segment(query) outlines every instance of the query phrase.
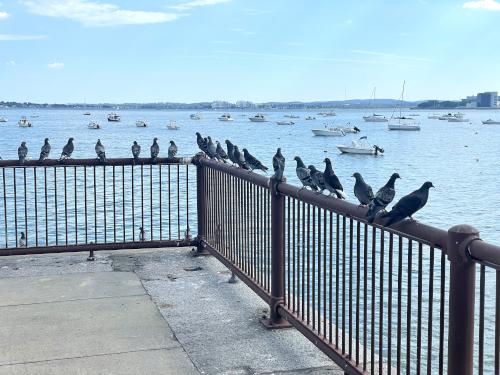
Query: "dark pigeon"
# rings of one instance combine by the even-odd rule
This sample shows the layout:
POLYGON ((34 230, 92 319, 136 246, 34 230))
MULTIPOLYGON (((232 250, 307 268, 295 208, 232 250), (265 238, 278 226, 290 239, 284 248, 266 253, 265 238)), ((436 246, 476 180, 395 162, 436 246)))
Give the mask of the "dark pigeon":
POLYGON ((105 149, 100 140, 99 138, 95 146, 95 151, 98 158, 101 163, 105 163, 106 161, 105 149))
POLYGON ((329 158, 325 158, 324 161, 326 163, 326 167, 324 172, 324 176, 325 184, 327 189, 330 193, 335 195, 338 199, 346 199, 347 197, 343 190, 342 183, 341 185, 340 181, 333 170, 331 161, 329 158))
POLYGON ((20 164, 24 164, 25 161, 28 153, 28 149, 25 141, 23 141, 18 149, 18 155, 20 164))
POLYGON ((156 164, 157 160, 159 153, 160 149, 158 144, 157 141, 158 139, 155 137, 153 141, 153 143, 151 147, 150 146, 150 151, 152 162, 156 164))
POLYGON ((170 142, 170 145, 168 149, 168 157, 170 158, 174 158, 176 155, 178 150, 176 145, 174 141, 172 139, 170 142))
POLYGON ((207 153, 207 145, 204 138, 203 138, 199 132, 196 132, 198 148, 199 147, 202 152, 207 153))
POLYGON ((243 153, 241 153, 236 145, 234 147, 234 157, 238 166, 244 169, 249 170, 251 170, 250 169, 245 160, 243 153))
POLYGON ((27 240, 24 232, 21 232, 20 237, 18 243, 18 247, 26 247, 27 245, 27 240))
POLYGON ((134 141, 132 146, 131 149, 133 157, 135 162, 138 162, 141 150, 141 146, 136 142, 138 141, 134 141))
POLYGON ((227 163, 228 156, 226 152, 223 148, 219 142, 220 141, 216 141, 216 152, 220 159, 221 160, 225 163, 227 163))
POLYGON ((374 195, 371 186, 366 183, 360 173, 357 172, 352 175, 356 180, 354 187, 354 194, 362 206, 363 205, 368 205, 374 199, 374 195))
POLYGON ((285 166, 285 159, 282 154, 281 152, 281 148, 278 148, 276 153, 273 157, 273 161, 272 161, 274 172, 274 176, 277 181, 282 181, 283 179, 284 172, 285 166))
POLYGON ((396 179, 400 178, 399 173, 393 173, 387 183, 376 193, 375 197, 369 205, 367 213, 367 221, 372 224, 378 212, 381 210, 385 209, 386 206, 391 203, 394 198, 395 194, 395 189, 394 187, 396 179))
POLYGON ((298 177, 304 188, 310 187, 312 190, 316 191, 319 189, 316 185, 312 180, 310 171, 305 165, 300 157, 296 156, 295 155, 294 159, 297 163, 296 168, 296 173, 298 177))
POLYGON ((69 138, 69 139, 66 145, 64 146, 59 160, 62 160, 70 158, 74 150, 73 138, 69 138))
POLYGON ((229 160, 234 164, 238 164, 238 162, 234 154, 234 147, 235 147, 229 140, 225 140, 225 142, 227 146, 227 152, 229 160))
POLYGON ((268 167, 264 166, 261 162, 252 155, 250 154, 246 148, 243 149, 244 158, 246 163, 250 168, 251 170, 255 170, 256 169, 261 170, 267 173, 268 167))
POLYGON ((382 219, 387 219, 383 222, 385 226, 390 226, 396 223, 401 221, 407 217, 413 220, 412 215, 425 206, 428 200, 429 193, 429 189, 433 186, 432 182, 425 182, 419 189, 403 197, 392 207, 391 211, 383 214, 381 216, 382 219))
POLYGON ((311 178, 314 184, 320 189, 320 193, 324 193, 323 192, 326 188, 325 182, 324 179, 324 174, 316 169, 314 165, 309 165, 308 168, 310 171, 311 178))
POLYGON ((41 149, 39 160, 39 162, 43 162, 44 160, 48 158, 49 155, 51 150, 51 146, 49 143, 49 139, 45 137, 44 144, 41 149))
POLYGON ((208 136, 207 139, 208 140, 207 147, 207 155, 212 159, 216 159, 218 160, 220 158, 217 153, 216 151, 216 147, 212 140, 210 136, 208 136))

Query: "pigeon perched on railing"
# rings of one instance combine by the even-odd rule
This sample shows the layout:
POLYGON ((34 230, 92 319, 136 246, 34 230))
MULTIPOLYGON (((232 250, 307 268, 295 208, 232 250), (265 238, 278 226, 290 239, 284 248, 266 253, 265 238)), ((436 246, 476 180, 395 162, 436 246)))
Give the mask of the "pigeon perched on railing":
POLYGON ((105 149, 100 140, 99 138, 95 146, 95 151, 100 163, 106 163, 106 160, 105 149))
POLYGON ((158 140, 155 136, 152 146, 150 148, 151 159, 152 163, 156 163, 159 153, 160 149, 158 144, 157 141, 158 140))
POLYGON ((425 206, 428 200, 429 190, 433 186, 432 182, 426 182, 418 189, 403 197, 392 207, 391 211, 380 215, 380 217, 387 220, 383 222, 385 226, 390 226, 408 217, 413 221, 412 215, 425 206))
POLYGON ((216 152, 220 159, 221 160, 225 163, 227 163, 228 156, 226 152, 221 145, 219 141, 216 141, 216 152))
POLYGON ((243 152, 245 161, 248 166, 252 170, 256 169, 261 170, 267 173, 268 167, 264 166, 261 162, 252 155, 250 154, 246 148, 243 148, 243 152))
POLYGON ((136 142, 138 141, 134 141, 132 146, 131 149, 133 157, 135 162, 138 162, 141 150, 141 146, 136 142))
POLYGON ((44 160, 48 158, 49 155, 51 150, 51 146, 49 143, 49 139, 45 137, 44 144, 41 149, 39 160, 39 162, 43 162, 44 160))
POLYGON ((250 169, 245 160, 243 153, 240 152, 238 148, 239 147, 235 145, 234 148, 234 157, 238 166, 244 169, 249 170, 251 170, 250 169))
POLYGON ((326 163, 326 167, 324 173, 324 179, 326 187, 331 194, 330 195, 334 194, 337 198, 342 199, 346 199, 347 197, 343 190, 342 183, 341 185, 340 181, 333 170, 331 161, 329 158, 325 158, 324 161, 326 163))
POLYGON ((354 194, 360 203, 360 205, 366 206, 374 199, 374 195, 371 186, 366 183, 360 173, 357 172, 352 175, 356 181, 354 187, 354 194))
POLYGON ((176 156, 177 152, 177 147, 174 141, 172 139, 170 142, 170 145, 168 149, 168 157, 170 158, 174 158, 176 156))
POLYGON ((281 148, 277 148, 277 152, 276 153, 273 157, 273 159, 272 163, 274 172, 274 176, 277 181, 282 181, 283 179, 284 172, 285 166, 285 159, 281 152, 281 148))
POLYGON ((234 164, 238 165, 238 162, 234 154, 234 147, 235 147, 229 140, 225 140, 225 142, 227 146, 227 152, 229 160, 234 164))
POLYGON ((386 206, 391 203, 394 198, 395 194, 395 180, 401 177, 397 173, 393 173, 387 183, 376 193, 375 197, 369 205, 367 213, 367 220, 370 224, 374 221, 376 216, 379 211, 385 209, 386 206))
POLYGON ((25 161, 28 153, 28 149, 24 140, 19 147, 18 150, 18 155, 20 164, 24 164, 25 161))
POLYGON ((26 247, 27 245, 27 240, 24 232, 21 232, 20 237, 18 241, 18 247, 26 247))
POLYGON ((295 156, 294 159, 297 163, 296 168, 296 174, 303 186, 301 189, 303 189, 309 187, 313 190, 317 192, 318 188, 314 182, 312 180, 310 171, 305 165, 302 160, 299 156, 295 156))
POLYGON ((324 179, 324 174, 316 169, 314 165, 309 165, 308 168, 310 171, 311 178, 314 184, 319 188, 321 194, 326 189, 326 185, 324 179))
POLYGON ((64 146, 59 161, 70 158, 74 150, 73 138, 69 138, 69 139, 66 145, 64 146))
POLYGON ((215 159, 219 160, 220 157, 218 155, 216 151, 216 147, 212 140, 210 136, 208 136, 207 139, 208 140, 207 147, 207 154, 211 159, 215 159))
POLYGON ((207 151, 207 144, 204 139, 199 132, 196 132, 197 140, 198 147, 199 147, 201 151, 203 151, 206 155, 207 151))

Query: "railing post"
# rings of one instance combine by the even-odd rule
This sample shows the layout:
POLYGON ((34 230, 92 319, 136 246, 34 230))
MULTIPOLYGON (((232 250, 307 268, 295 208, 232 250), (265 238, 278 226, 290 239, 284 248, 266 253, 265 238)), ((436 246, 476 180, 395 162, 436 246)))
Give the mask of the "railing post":
POLYGON ((448 230, 447 252, 450 263, 449 315, 448 352, 448 375, 473 375, 474 333, 474 313, 475 291, 475 263, 471 260, 469 252, 469 244, 473 241, 479 238, 479 232, 474 228, 468 225, 457 225, 448 230))
POLYGON ((284 257, 285 229, 285 201, 284 196, 277 191, 278 183, 284 181, 278 181, 272 176, 269 183, 270 188, 271 212, 271 297, 269 303, 270 311, 269 318, 261 320, 265 327, 269 329, 292 327, 278 312, 278 306, 284 302, 285 280, 284 269, 285 261, 284 257))
POLYGON ((204 156, 198 153, 193 159, 193 164, 197 165, 196 166, 197 186, 197 219, 198 233, 195 241, 197 245, 197 249, 193 252, 193 256, 206 255, 209 253, 205 249, 203 242, 206 237, 206 193, 205 189, 206 167, 202 166, 201 160, 204 156))

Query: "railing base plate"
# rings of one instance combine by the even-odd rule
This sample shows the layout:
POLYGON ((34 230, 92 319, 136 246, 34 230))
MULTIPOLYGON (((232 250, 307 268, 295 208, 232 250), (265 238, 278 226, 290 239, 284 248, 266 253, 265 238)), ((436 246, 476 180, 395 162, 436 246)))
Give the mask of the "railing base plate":
POLYGON ((272 322, 270 318, 266 316, 263 316, 260 320, 259 318, 260 323, 267 329, 271 330, 278 329, 292 328, 293 327, 287 320, 283 319, 282 319, 277 322, 272 322))
POLYGON ((210 256, 211 254, 209 251, 204 248, 198 249, 200 248, 193 248, 190 253, 192 257, 206 256, 210 256))

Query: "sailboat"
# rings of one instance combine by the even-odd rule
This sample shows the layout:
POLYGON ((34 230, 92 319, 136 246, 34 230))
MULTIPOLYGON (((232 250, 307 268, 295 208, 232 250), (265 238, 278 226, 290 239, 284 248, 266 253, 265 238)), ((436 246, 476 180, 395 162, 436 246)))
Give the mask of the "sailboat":
MULTIPOLYGON (((363 116, 364 121, 367 122, 387 122, 388 120, 387 118, 381 115, 375 113, 371 114, 373 115, 363 116)), ((373 92, 373 96, 372 94, 373 100, 373 104, 375 101, 376 87, 374 87, 373 92)))
POLYGON ((391 121, 389 121, 388 128, 390 130, 420 131, 420 124, 413 119, 413 118, 402 116, 402 110, 403 100, 404 96, 405 82, 403 82, 403 86, 399 108, 399 116, 394 117, 394 111, 391 117, 391 121))

